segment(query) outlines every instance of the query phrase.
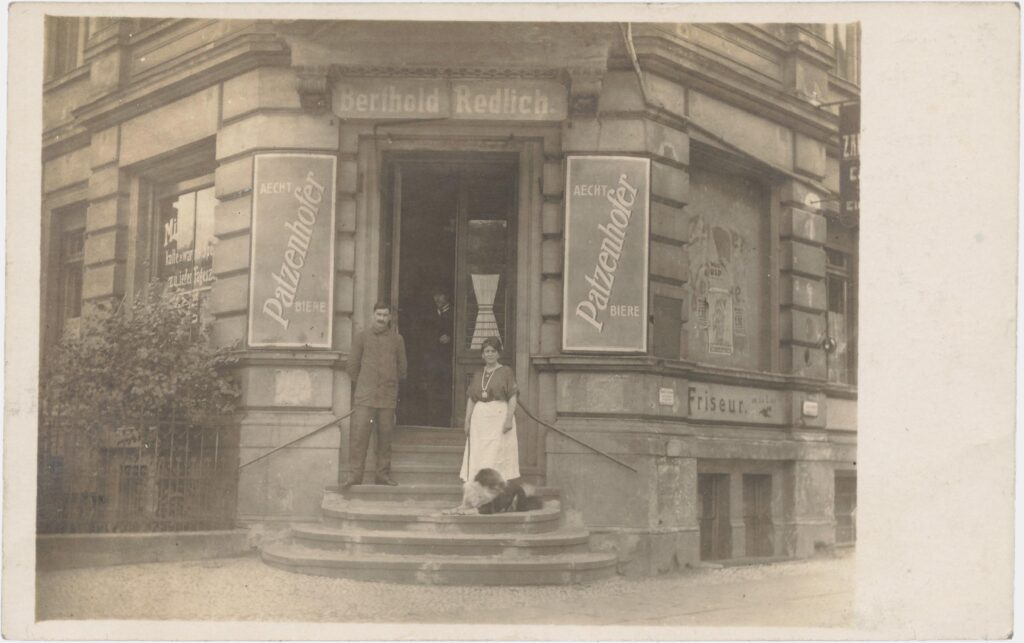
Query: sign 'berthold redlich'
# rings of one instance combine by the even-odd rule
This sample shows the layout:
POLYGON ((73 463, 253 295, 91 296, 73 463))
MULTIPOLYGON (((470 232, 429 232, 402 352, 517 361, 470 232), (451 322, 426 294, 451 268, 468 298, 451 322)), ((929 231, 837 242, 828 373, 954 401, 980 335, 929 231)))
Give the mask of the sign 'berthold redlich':
POLYGON ((332 341, 336 156, 305 154, 261 154, 256 156, 254 170, 249 322, 249 347, 297 347, 330 348, 332 341))
POLYGON ((597 156, 569 156, 567 163, 563 328, 563 350, 598 352, 645 352, 647 343, 649 193, 650 161, 645 158, 597 156))
POLYGON ((430 119, 560 121, 568 117, 567 88, 559 82, 542 79, 458 79, 454 80, 440 79, 380 78, 343 78, 334 83, 332 109, 337 116, 346 119, 430 119))

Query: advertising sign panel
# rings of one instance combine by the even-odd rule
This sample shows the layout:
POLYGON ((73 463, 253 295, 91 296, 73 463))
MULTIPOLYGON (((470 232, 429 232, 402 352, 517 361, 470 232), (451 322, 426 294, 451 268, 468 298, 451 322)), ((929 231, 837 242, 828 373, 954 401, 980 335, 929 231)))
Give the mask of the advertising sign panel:
POLYGON ((331 155, 305 154, 260 154, 255 157, 254 170, 249 325, 248 339, 250 347, 293 347, 330 348, 332 339, 335 220, 335 197, 336 157, 331 155))
POLYGON ((859 217, 859 144, 860 122, 860 106, 858 102, 840 105, 840 121, 839 126, 841 148, 840 171, 840 214, 843 221, 852 221, 859 217))
POLYGON ((642 353, 647 351, 650 160, 645 158, 600 156, 568 156, 567 166, 563 324, 563 351, 642 353))
POLYGON ((693 383, 688 386, 688 418, 704 420, 731 421, 755 424, 782 424, 785 407, 785 394, 781 391, 712 384, 693 383))

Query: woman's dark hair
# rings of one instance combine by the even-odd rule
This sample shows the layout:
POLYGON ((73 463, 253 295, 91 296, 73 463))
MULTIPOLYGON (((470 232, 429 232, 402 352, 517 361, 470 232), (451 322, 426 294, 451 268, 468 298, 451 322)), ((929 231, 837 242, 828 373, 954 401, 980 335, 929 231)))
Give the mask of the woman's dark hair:
POLYGON ((502 348, 500 340, 496 337, 487 337, 482 341, 480 349, 482 353, 485 348, 490 347, 494 348, 498 353, 502 353, 502 348))

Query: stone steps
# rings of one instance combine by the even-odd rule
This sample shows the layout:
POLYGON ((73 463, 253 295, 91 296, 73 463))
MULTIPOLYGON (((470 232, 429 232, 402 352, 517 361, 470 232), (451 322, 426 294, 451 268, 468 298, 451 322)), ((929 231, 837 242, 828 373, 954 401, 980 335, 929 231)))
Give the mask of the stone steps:
POLYGON ((514 557, 510 556, 461 556, 362 554, 305 547, 293 542, 271 544, 264 547, 262 555, 266 563, 286 570, 315 575, 341 577, 360 580, 432 585, 560 585, 591 582, 613 576, 616 572, 616 554, 604 552, 583 552, 545 556, 514 557))
POLYGON ((475 514, 461 515, 446 515, 441 512, 457 505, 459 501, 449 502, 348 502, 325 499, 322 509, 323 523, 331 527, 346 529, 478 534, 483 533, 537 533, 555 531, 561 524, 561 509, 558 500, 546 500, 543 508, 535 511, 486 515, 475 514))
MULTIPOLYGON (((450 483, 448 484, 422 484, 393 486, 364 484, 352 486, 343 493, 339 493, 339 486, 331 486, 326 488, 325 502, 334 501, 338 502, 346 500, 378 502, 402 502, 429 503, 434 502, 449 503, 452 507, 462 502, 462 484, 450 483)), ((556 499, 560 496, 557 488, 540 486, 535 488, 536 494, 546 499, 556 499)))
POLYGON ((399 486, 366 484, 353 486, 342 492, 337 485, 324 490, 320 522, 293 525, 287 541, 269 542, 261 548, 264 562, 294 572, 361 580, 440 585, 553 585, 588 582, 612 576, 617 572, 617 556, 614 552, 592 551, 588 532, 580 525, 565 525, 558 489, 538 485, 534 492, 544 500, 541 510, 490 515, 447 515, 444 511, 458 506, 462 498, 462 485, 458 477, 464 440, 463 430, 428 427, 400 427, 393 448, 391 474, 399 486))
POLYGON ((461 464, 461 455, 459 462, 454 465, 422 464, 418 463, 412 464, 392 461, 391 476, 395 481, 402 485, 462 485, 459 476, 461 464))
POLYGON ((396 426, 393 441, 393 447, 410 445, 437 446, 455 446, 462 447, 465 443, 465 432, 461 428, 421 426, 396 426))
POLYGON ((561 528, 557 530, 538 533, 514 533, 507 531, 483 533, 420 532, 403 530, 393 531, 338 528, 321 523, 293 525, 292 535, 296 543, 308 548, 316 548, 360 554, 432 555, 441 556, 496 556, 519 557, 556 555, 589 551, 589 533, 583 529, 561 528))

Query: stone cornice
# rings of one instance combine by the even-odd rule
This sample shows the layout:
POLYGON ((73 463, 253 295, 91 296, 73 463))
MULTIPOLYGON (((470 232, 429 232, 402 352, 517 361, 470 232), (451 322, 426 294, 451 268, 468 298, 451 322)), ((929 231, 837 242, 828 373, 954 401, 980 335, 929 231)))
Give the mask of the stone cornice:
POLYGON ((769 32, 759 25, 753 24, 730 24, 725 25, 730 29, 740 33, 754 41, 763 47, 769 48, 781 54, 785 52, 786 46, 786 42, 782 39, 769 32))
POLYGON ((531 361, 540 372, 592 372, 639 373, 684 378, 689 380, 738 386, 748 386, 780 390, 795 390, 824 393, 829 396, 856 399, 857 390, 855 386, 844 385, 780 374, 719 367, 682 360, 671 360, 650 356, 559 355, 555 356, 534 356, 531 361))
MULTIPOLYGON (((819 140, 825 140, 837 132, 838 120, 836 116, 823 110, 786 92, 780 83, 772 84, 758 78, 725 59, 713 59, 684 42, 659 35, 645 35, 634 37, 642 69, 661 75, 716 98, 763 116, 819 140)), ((628 68, 627 61, 620 61, 616 67, 628 68)))
POLYGON ((73 123, 51 129, 44 134, 42 149, 42 161, 44 162, 90 145, 91 139, 91 134, 83 128, 73 123))
POLYGON ((330 75, 332 79, 347 77, 384 77, 429 78, 518 79, 540 79, 565 81, 565 74, 563 68, 503 67, 469 67, 465 66, 451 67, 431 66, 427 67, 407 66, 372 66, 368 65, 354 66, 330 65, 330 75))
POLYGON ((91 65, 83 65, 65 74, 47 81, 44 85, 43 90, 44 96, 58 89, 74 82, 89 78, 91 69, 91 65))
POLYGON ((834 73, 830 72, 828 78, 831 91, 838 91, 848 95, 851 97, 859 97, 860 93, 860 89, 858 85, 852 81, 842 78, 834 73))
POLYGON ((812 61, 824 69, 830 69, 833 64, 832 58, 825 52, 805 42, 798 41, 791 44, 789 50, 794 54, 802 56, 812 61))
POLYGON ((241 33, 225 40, 216 47, 197 56, 183 59, 174 69, 147 79, 144 84, 132 84, 122 90, 102 96, 74 110, 75 121, 92 130, 105 128, 194 92, 258 67, 270 65, 288 65, 289 51, 285 44, 272 33, 241 33))
POLYGON ((243 349, 233 353, 233 356, 237 358, 240 366, 275 367, 280 367, 289 365, 307 367, 315 366, 336 368, 343 367, 347 360, 347 354, 336 351, 313 351, 286 350, 282 349, 274 350, 243 349))

